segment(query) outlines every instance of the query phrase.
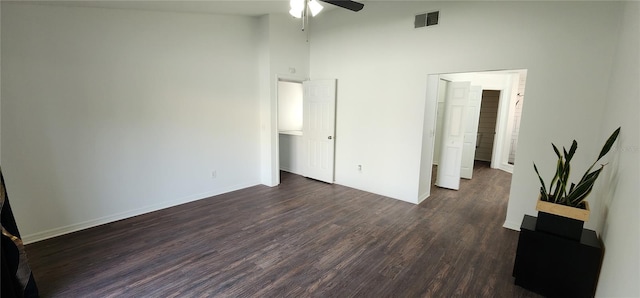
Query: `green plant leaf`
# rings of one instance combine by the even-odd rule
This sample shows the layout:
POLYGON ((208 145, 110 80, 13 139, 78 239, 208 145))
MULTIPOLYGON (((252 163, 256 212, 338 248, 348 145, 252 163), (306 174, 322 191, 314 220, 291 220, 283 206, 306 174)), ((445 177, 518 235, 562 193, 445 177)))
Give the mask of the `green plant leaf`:
POLYGON ((570 149, 568 155, 566 152, 565 155, 566 163, 568 164, 571 160, 577 149, 577 145, 578 145, 576 140, 573 140, 572 145, 570 149))
POLYGON ((587 175, 591 172, 592 169, 595 165, 602 157, 608 153, 615 142, 619 134, 621 127, 619 127, 619 128, 615 130, 605 143, 605 144, 602 149, 597 160, 589 167, 581 179, 581 181, 585 180, 587 175))
POLYGON ((567 152, 565 147, 563 147, 564 158, 565 160, 561 163, 562 159, 560 158, 558 165, 559 167, 562 166, 562 169, 558 168, 556 172, 556 177, 554 177, 554 181, 556 178, 558 181, 558 186, 554 194, 555 201, 562 204, 566 204, 566 198, 567 194, 566 189, 569 184, 570 170, 570 162, 577 149, 577 143, 574 139, 570 148, 569 152, 567 152))
POLYGON ((577 207, 582 204, 582 203, 591 192, 593 188, 593 184, 591 184, 582 192, 574 198, 569 199, 567 205, 573 207, 577 207))
POLYGON ((540 174, 535 163, 533 163, 534 169, 536 173, 537 174, 541 184, 541 199, 544 201, 549 201, 549 200, 546 188, 544 181, 540 175, 540 174))
POLYGON ((551 185, 552 184, 556 184, 557 181, 562 177, 562 173, 563 167, 562 159, 558 159, 556 167, 556 170, 552 179, 551 185))
POLYGON ((559 158, 557 162, 556 170, 555 175, 552 180, 552 184, 554 184, 556 188, 553 188, 553 185, 549 187, 555 204, 563 199, 561 195, 562 193, 563 182, 562 179, 564 175, 563 176, 564 166, 563 159, 559 158))
POLYGON ((619 128, 615 130, 605 143, 596 161, 600 159, 609 152, 616 140, 619 134, 621 127, 619 127, 619 128))
POLYGON ((552 146, 555 152, 558 157, 558 158, 562 158, 562 156, 559 151, 555 144, 552 143, 552 146))
POLYGON ((579 184, 585 180, 589 174, 595 165, 597 161, 595 162, 590 166, 582 177, 580 181, 577 183, 579 184))
POLYGON ((585 178, 577 184, 573 191, 567 195, 567 201, 570 206, 576 206, 580 204, 590 193, 596 180, 598 177, 604 166, 600 168, 591 173, 587 174, 585 178))
POLYGON ((566 189, 568 185, 569 181, 570 173, 570 163, 568 162, 566 162, 563 169, 563 173, 562 180, 561 178, 563 188, 562 189, 562 197, 566 197, 567 194, 566 189))
POLYGON ((564 146, 562 154, 552 142, 553 149, 558 158, 555 174, 551 181, 548 190, 534 162, 534 168, 541 183, 540 193, 543 200, 566 205, 576 207, 582 204, 585 199, 591 192, 596 180, 603 169, 604 165, 595 171, 591 172, 597 162, 609 152, 613 146, 622 128, 618 127, 612 134, 605 143, 598 157, 587 170, 577 184, 571 182, 568 193, 566 189, 569 184, 569 180, 571 169, 570 162, 577 150, 577 141, 574 139, 568 152, 564 146))

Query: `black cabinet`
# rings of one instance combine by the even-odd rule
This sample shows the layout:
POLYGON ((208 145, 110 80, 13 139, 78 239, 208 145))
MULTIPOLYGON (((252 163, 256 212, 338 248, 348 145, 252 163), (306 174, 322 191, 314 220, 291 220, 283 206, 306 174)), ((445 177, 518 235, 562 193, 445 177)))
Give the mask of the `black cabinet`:
POLYGON ((583 229, 582 236, 579 241, 561 237, 535 230, 537 218, 532 216, 525 215, 521 227, 513 272, 515 279, 515 284, 540 294, 550 297, 594 297, 603 255, 602 245, 595 232, 591 230, 583 229))

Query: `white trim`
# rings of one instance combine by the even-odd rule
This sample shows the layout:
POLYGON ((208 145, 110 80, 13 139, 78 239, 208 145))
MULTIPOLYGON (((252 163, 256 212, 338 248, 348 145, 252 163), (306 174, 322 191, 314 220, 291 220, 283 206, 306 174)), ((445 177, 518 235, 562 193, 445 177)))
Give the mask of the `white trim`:
MULTIPOLYGON (((429 80, 443 79, 447 80, 447 75, 451 75, 465 73, 488 73, 508 75, 509 79, 499 85, 493 86, 483 86, 483 90, 499 90, 500 94, 498 112, 498 117, 496 120, 496 133, 494 140, 491 162, 491 168, 503 170, 513 174, 514 165, 508 164, 508 147, 506 154, 506 160, 502 160, 504 140, 504 132, 508 127, 508 119, 510 111, 509 107, 513 97, 517 94, 520 73, 527 70, 523 69, 504 69, 502 70, 481 70, 461 72, 445 73, 436 73, 428 74, 427 87, 426 105, 432 104, 433 99, 429 96, 429 92, 433 89, 437 89, 438 85, 429 80)), ((435 123, 437 119, 437 108, 429 113, 425 107, 424 122, 430 117, 434 122, 432 131, 427 131, 423 128, 423 139, 427 133, 433 138, 431 146, 431 164, 433 164, 433 149, 435 141, 435 131, 438 129, 435 123)), ((420 179, 429 179, 431 182, 432 175, 432 171, 425 172, 421 168, 420 179)), ((515 230, 519 230, 519 223, 512 223, 506 222, 504 227, 515 230)), ((418 202, 424 201, 429 195, 429 193, 418 195, 418 202)), ((420 187, 418 183, 418 192, 423 191, 420 187)), ((434 101, 437 107, 437 95, 434 101)))
POLYGON ((495 135, 492 156, 491 168, 496 168, 513 174, 513 165, 508 163, 511 146, 511 140, 513 129, 513 116, 515 112, 515 103, 517 100, 517 93, 519 86, 519 72, 515 72, 513 73, 509 73, 507 83, 505 83, 504 89, 500 90, 500 94, 498 110, 498 116, 496 126, 496 133, 495 135))
MULTIPOLYGON (((272 123, 269 135, 270 139, 274 140, 269 151, 270 159, 271 159, 269 172, 271 173, 271 179, 272 183, 267 186, 273 187, 280 184, 280 175, 279 140, 278 115, 278 81, 299 82, 301 83, 309 79, 304 77, 287 74, 275 74, 275 80, 272 84, 274 92, 270 92, 270 102, 271 114, 270 122, 272 123)), ((303 135, 304 131, 302 131, 303 135)))
POLYGON ((301 131, 296 131, 290 130, 292 131, 279 131, 279 134, 287 135, 302 136, 303 134, 303 132, 301 131))
POLYGON ((490 167, 496 169, 501 169, 503 151, 505 131, 507 126, 506 121, 508 118, 508 103, 504 102, 509 100, 506 94, 506 85, 504 88, 498 90, 500 93, 499 98, 497 115, 494 139, 492 150, 491 164, 490 167))
MULTIPOLYGON (((428 149, 430 151, 427 156, 426 165, 421 162, 421 167, 419 170, 419 179, 424 179, 429 181, 423 194, 419 194, 417 198, 417 202, 420 203, 430 196, 431 190, 432 168, 434 164, 434 158, 435 138, 437 126, 437 111, 438 95, 439 81, 442 79, 440 74, 428 74, 426 84, 427 88, 425 98, 425 107, 423 119, 423 129, 422 134, 423 140, 425 137, 429 138, 429 148, 422 148, 421 152, 428 149), (426 126, 428 119, 432 119, 430 126, 426 126)), ((420 192, 420 182, 418 182, 418 192, 420 192)), ((421 146, 425 146, 425 142, 423 141, 421 146)))
POLYGON ((213 197, 222 194, 250 187, 260 185, 259 181, 255 181, 254 183, 241 184, 227 187, 213 191, 189 196, 174 200, 132 210, 103 217, 61 227, 23 236, 22 239, 24 244, 28 244, 67 234, 78 231, 128 218, 164 209, 199 200, 213 197))
POLYGON ((281 167, 280 170, 283 171, 293 174, 301 176, 305 176, 303 174, 296 171, 290 169, 286 167, 281 167))
POLYGON ((427 193, 423 194, 418 197, 418 201, 417 204, 419 204, 421 203, 425 200, 430 196, 430 193, 427 193))
POLYGON ((510 229, 516 231, 520 231, 520 226, 521 224, 516 222, 506 221, 505 222, 503 225, 504 228, 510 229))
MULTIPOLYGON (((276 74, 276 82, 279 81, 294 82, 301 83, 310 79, 301 76, 289 75, 276 74)), ((276 88, 277 88, 277 84, 276 84, 276 88)))
MULTIPOLYGON (((506 163, 501 163, 499 167, 499 169, 509 173, 513 174, 513 172, 514 166, 510 164, 506 163)), ((508 158, 508 155, 507 156, 508 158)))

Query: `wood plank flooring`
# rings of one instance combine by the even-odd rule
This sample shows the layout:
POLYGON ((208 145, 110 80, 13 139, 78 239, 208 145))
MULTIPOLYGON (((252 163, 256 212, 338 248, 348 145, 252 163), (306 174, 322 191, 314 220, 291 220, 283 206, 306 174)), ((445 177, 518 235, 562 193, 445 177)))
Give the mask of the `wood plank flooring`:
POLYGON ((338 185, 327 184, 282 172, 282 184, 277 187, 256 186, 27 245, 29 260, 42 297, 452 297, 538 297, 513 284, 512 267, 519 233, 503 228, 511 175, 479 163, 474 173, 474 179, 462 181, 460 192, 435 188, 431 197, 418 206, 338 185))

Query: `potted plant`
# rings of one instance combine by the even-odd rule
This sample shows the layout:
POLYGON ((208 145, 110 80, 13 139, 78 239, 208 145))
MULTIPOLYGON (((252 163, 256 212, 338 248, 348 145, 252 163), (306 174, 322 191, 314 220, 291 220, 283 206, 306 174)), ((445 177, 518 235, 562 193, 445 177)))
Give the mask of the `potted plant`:
POLYGON ((558 158, 556 170, 548 189, 534 162, 534 169, 541 183, 540 194, 536 208, 538 215, 536 230, 546 232, 580 241, 584 222, 588 220, 590 211, 588 203, 585 199, 591 192, 596 180, 606 164, 601 164, 599 168, 592 171, 597 162, 609 152, 616 140, 620 131, 620 126, 612 134, 605 143, 598 157, 588 169, 577 184, 569 182, 570 170, 570 163, 577 149, 577 142, 574 140, 568 152, 563 146, 563 153, 552 143, 553 148, 558 158))

